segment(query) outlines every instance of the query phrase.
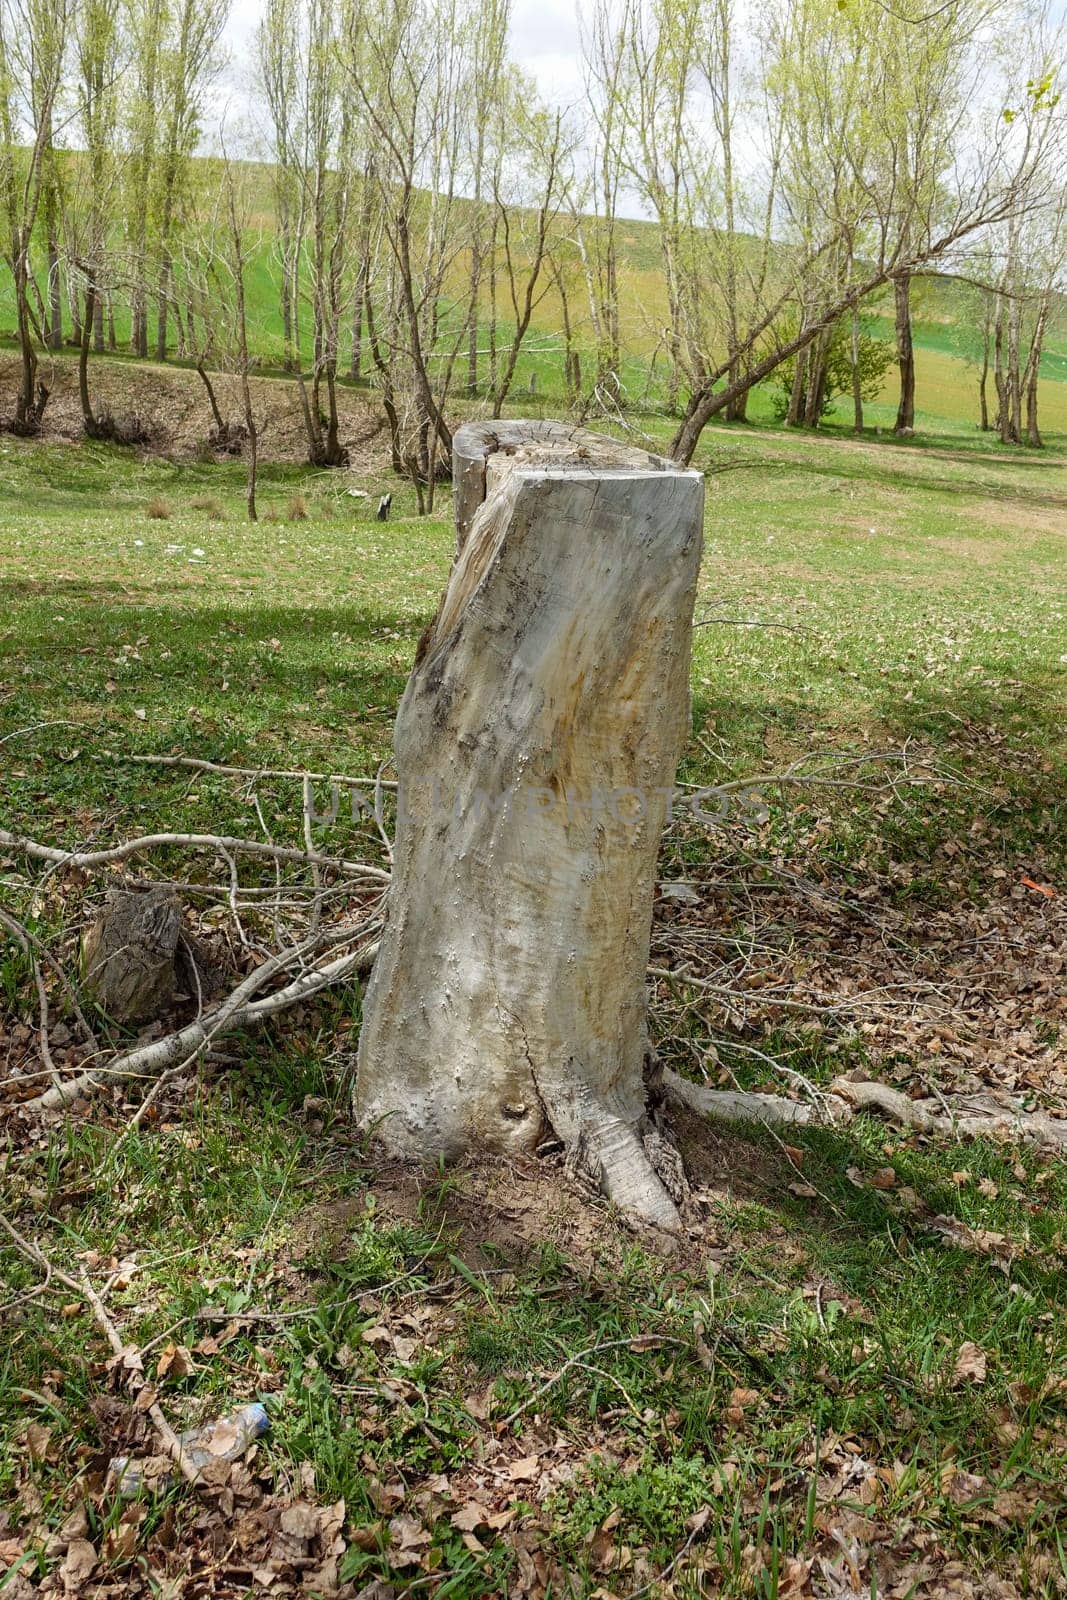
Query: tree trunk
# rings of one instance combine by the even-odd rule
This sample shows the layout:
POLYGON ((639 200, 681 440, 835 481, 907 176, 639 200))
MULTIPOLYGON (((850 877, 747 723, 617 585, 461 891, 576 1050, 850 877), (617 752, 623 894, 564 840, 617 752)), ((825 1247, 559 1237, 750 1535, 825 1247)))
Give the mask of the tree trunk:
POLYGON ((980 431, 985 432, 990 431, 987 395, 987 386, 989 366, 989 340, 987 332, 984 349, 983 362, 979 375, 980 431))
POLYGON ((1026 408, 1026 437, 1028 445, 1039 448, 1043 445, 1038 422, 1039 382, 1041 357, 1051 306, 1051 295, 1047 290, 1039 303, 1023 378, 1026 408))
POLYGON ((88 374, 89 355, 98 297, 95 283, 90 273, 87 281, 85 295, 85 312, 81 327, 78 368, 79 397, 83 420, 83 429, 88 437, 95 438, 98 432, 97 422, 91 401, 88 374))
POLYGON ((20 385, 16 400, 16 409, 11 431, 20 436, 31 437, 39 432, 49 392, 45 386, 37 382, 38 366, 29 296, 30 275, 28 253, 28 232, 24 229, 12 253, 14 264, 14 283, 21 370, 20 385))
POLYGON ((221 440, 228 434, 227 425, 219 407, 215 390, 203 360, 198 360, 195 369, 200 377, 205 388, 215 427, 221 440))
POLYGON ((1022 436, 1022 386, 1020 360, 1022 305, 1017 297, 1009 306, 1008 321, 1007 380, 1008 386, 1008 404, 1010 415, 1009 436, 1010 442, 1020 443, 1022 436))
POLYGON ((853 427, 856 434, 862 434, 864 429, 864 419, 862 389, 859 365, 859 316, 857 308, 853 308, 851 323, 851 369, 853 410, 854 414, 853 427))
POLYGON ((808 352, 805 350, 798 353, 791 386, 789 402, 785 418, 785 424, 790 427, 799 425, 805 407, 805 377, 808 361, 808 352))
POLYGON ((804 426, 813 430, 818 428, 821 422, 827 375, 827 365, 830 334, 826 331, 812 346, 808 353, 807 389, 803 417, 804 426))
POLYGON ((900 381, 900 397, 894 431, 899 434, 913 432, 915 416, 915 369, 910 302, 910 275, 905 273, 896 279, 894 287, 895 295, 896 327, 900 381))
POLYGON ((60 261, 59 248, 54 236, 50 230, 48 245, 49 314, 47 336, 48 347, 56 351, 61 350, 63 342, 63 327, 60 261))
POLYGON ((477 1151, 532 1152, 552 1138, 626 1210, 661 1227, 677 1228, 678 1214, 641 1141, 648 1131, 643 1073, 648 1055, 645 976, 659 839, 688 725, 691 622, 701 550, 703 479, 654 456, 558 423, 502 423, 460 429, 453 450, 458 554, 436 619, 424 637, 396 721, 399 815, 387 921, 365 1001, 355 1098, 355 1115, 396 1153, 431 1160, 477 1151))

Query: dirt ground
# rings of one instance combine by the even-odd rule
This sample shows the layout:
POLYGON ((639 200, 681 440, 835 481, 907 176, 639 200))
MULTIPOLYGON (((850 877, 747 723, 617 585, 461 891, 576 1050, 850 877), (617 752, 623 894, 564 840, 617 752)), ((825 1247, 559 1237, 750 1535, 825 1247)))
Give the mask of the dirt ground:
MULTIPOLYGON (((152 433, 151 452, 181 457, 195 456, 204 446, 213 420, 204 386, 195 371, 181 366, 96 357, 90 363, 90 386, 95 410, 109 409, 119 421, 135 415, 152 433)), ((253 400, 260 431, 260 457, 271 462, 299 464, 306 460, 306 443, 297 384, 289 378, 253 378, 253 400)), ((383 414, 369 391, 343 385, 338 390, 342 442, 349 451, 351 467, 362 472, 376 472, 389 464, 383 414)), ((43 431, 44 439, 77 441, 83 437, 76 356, 67 353, 40 357, 39 379, 50 391, 43 431)), ((19 373, 18 358, 11 352, 0 355, 0 417, 12 412, 19 373)), ((241 413, 237 379, 233 374, 211 374, 221 412, 235 422, 241 413)))

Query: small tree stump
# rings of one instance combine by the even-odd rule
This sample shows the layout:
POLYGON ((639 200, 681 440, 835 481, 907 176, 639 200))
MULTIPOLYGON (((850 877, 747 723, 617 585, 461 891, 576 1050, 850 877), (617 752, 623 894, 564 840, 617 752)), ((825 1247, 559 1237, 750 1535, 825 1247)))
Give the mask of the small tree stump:
POLYGON ((83 980, 105 1011, 120 1023, 142 1022, 156 1018, 172 1003, 175 987, 175 958, 182 917, 181 901, 173 890, 164 886, 146 891, 110 891, 103 910, 82 938, 83 980))
POLYGON ((395 722, 399 815, 387 920, 365 1001, 355 1096, 355 1114, 396 1153, 432 1159, 477 1151, 531 1151, 556 1138, 622 1207, 663 1227, 677 1227, 678 1213, 645 1153, 646 973, 657 853, 676 768, 688 730, 691 624, 702 542, 703 483, 699 473, 560 423, 526 422, 462 428, 454 439, 458 555, 435 622, 423 640, 395 722))

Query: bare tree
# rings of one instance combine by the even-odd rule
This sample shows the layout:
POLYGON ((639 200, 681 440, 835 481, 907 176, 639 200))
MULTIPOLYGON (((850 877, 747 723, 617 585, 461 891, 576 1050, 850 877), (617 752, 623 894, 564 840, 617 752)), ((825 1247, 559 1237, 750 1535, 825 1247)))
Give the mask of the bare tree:
POLYGON ((115 220, 122 168, 118 152, 119 82, 125 66, 119 24, 119 0, 82 0, 75 21, 77 132, 82 151, 78 159, 84 163, 84 182, 74 186, 67 223, 67 248, 73 270, 72 281, 82 283, 84 296, 79 341, 79 394, 85 433, 91 437, 110 436, 112 430, 94 409, 89 386, 89 354, 95 337, 100 348, 104 297, 108 289, 110 233, 115 220))
POLYGON ((536 309, 544 300, 550 287, 547 265, 550 242, 564 204, 565 187, 564 176, 570 152, 561 113, 547 113, 538 104, 533 85, 516 73, 513 77, 507 99, 507 121, 515 140, 514 160, 494 173, 494 203, 497 211, 498 273, 504 279, 512 319, 512 336, 501 356, 501 368, 492 385, 493 416, 500 417, 514 380, 517 363, 536 309), (513 181, 505 192, 502 172, 508 172, 513 181), (521 204, 529 196, 535 196, 535 206, 521 204))
POLYGON ((214 419, 216 444, 242 455, 246 465, 246 506, 248 519, 255 523, 259 443, 262 427, 256 416, 251 379, 257 365, 251 342, 247 292, 250 265, 262 245, 261 234, 253 222, 254 208, 249 169, 231 161, 223 136, 221 158, 216 167, 218 182, 204 196, 204 207, 187 241, 184 268, 203 311, 205 327, 210 328, 209 348, 196 351, 196 363, 214 419), (217 372, 229 380, 235 390, 241 420, 236 425, 221 409, 215 380, 206 366, 209 356, 217 372))
MULTIPOLYGON (((466 390, 473 397, 478 390, 479 317, 482 280, 487 258, 495 256, 501 175, 500 150, 490 164, 490 148, 494 142, 499 146, 507 118, 505 107, 505 68, 511 0, 486 0, 473 29, 472 91, 467 139, 470 174, 472 217, 470 232, 470 309, 468 336, 466 390), (487 216, 485 202, 487 169, 493 189, 493 205, 487 216)), ((491 385, 496 388, 496 371, 491 372, 491 385)))
POLYGON ((621 394, 621 336, 618 274, 617 221, 623 172, 622 149, 624 130, 622 89, 626 66, 626 41, 622 20, 610 0, 595 0, 588 32, 583 41, 588 101, 592 121, 593 145, 588 197, 592 207, 592 217, 580 220, 575 234, 584 267, 591 320, 597 347, 597 385, 604 387, 613 401, 621 394))
POLYGON ((469 243, 470 206, 459 193, 466 146, 466 111, 472 68, 470 15, 459 0, 385 0, 374 31, 352 39, 349 58, 376 152, 373 167, 384 257, 367 296, 369 344, 389 422, 393 462, 411 477, 423 509, 432 509, 437 480, 450 474, 451 434, 445 413, 461 349, 466 345, 473 309, 469 274, 459 294, 448 293, 469 243))
POLYGON ((31 289, 36 289, 31 256, 34 231, 50 175, 50 152, 64 78, 70 0, 0 0, 0 188, 6 221, 5 254, 12 274, 20 361, 20 378, 11 430, 29 436, 39 431, 49 390, 38 381, 37 343, 45 340, 31 303, 31 289))
POLYGON ((124 0, 123 24, 128 36, 132 69, 131 82, 124 98, 124 134, 128 149, 126 207, 126 229, 130 276, 132 280, 130 344, 131 352, 143 358, 148 356, 148 286, 150 226, 159 140, 159 118, 158 101, 166 23, 164 0, 124 0))
POLYGON ((1048 201, 1047 155, 1052 146, 1062 148, 1063 116, 1049 97, 1029 91, 1009 120, 987 114, 1003 90, 1003 78, 988 61, 983 39, 972 33, 956 56, 966 77, 951 142, 939 138, 926 145, 921 182, 913 153, 908 161, 896 135, 902 121, 921 114, 925 83, 901 79, 898 55, 878 47, 876 29, 866 14, 826 31, 828 14, 805 15, 805 6, 796 6, 779 32, 782 94, 788 96, 780 191, 793 248, 786 262, 789 279, 776 298, 772 294, 742 343, 746 369, 740 379, 729 380, 731 360, 722 358, 693 392, 670 450, 675 459, 689 461, 707 422, 789 357, 805 355, 808 375, 803 415, 811 416, 817 374, 834 324, 877 290, 933 265, 957 263, 976 235, 1048 201))
POLYGON ((206 89, 219 64, 218 46, 230 9, 230 0, 179 0, 162 55, 157 83, 158 104, 162 117, 162 140, 156 177, 157 196, 154 209, 158 224, 158 278, 156 350, 157 360, 165 361, 168 347, 168 312, 172 296, 173 234, 191 156, 199 138, 206 89))
POLYGON ((282 268, 281 298, 287 367, 296 373, 311 465, 340 466, 347 459, 340 440, 336 387, 342 310, 347 298, 347 266, 353 215, 356 209, 362 125, 347 49, 362 47, 354 10, 315 0, 272 0, 259 31, 259 65, 270 119, 282 268), (311 373, 309 385, 304 370, 304 298, 310 302, 311 373))

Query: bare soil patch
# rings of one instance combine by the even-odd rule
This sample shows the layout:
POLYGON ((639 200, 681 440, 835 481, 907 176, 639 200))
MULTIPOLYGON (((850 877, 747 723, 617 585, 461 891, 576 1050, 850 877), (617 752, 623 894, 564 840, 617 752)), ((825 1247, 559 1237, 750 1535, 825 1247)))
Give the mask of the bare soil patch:
MULTIPOLYGON (((90 378, 94 407, 109 410, 118 420, 135 415, 149 428, 153 443, 148 449, 180 456, 194 456, 206 443, 213 421, 204 388, 196 372, 182 367, 103 358, 91 363, 90 378)), ((261 458, 275 462, 299 464, 306 460, 306 442, 296 381, 283 378, 257 378, 252 380, 253 400, 261 431, 261 458)), ((389 465, 380 411, 363 392, 341 386, 338 391, 342 439, 354 470, 373 474, 389 465)), ((57 356, 41 360, 41 379, 51 391, 41 436, 45 440, 82 441, 84 434, 77 384, 77 364, 73 357, 57 356)), ((223 415, 238 416, 237 381, 222 374, 212 375, 223 415)), ((0 355, 0 397, 13 393, 18 380, 18 362, 12 354, 0 355)))

